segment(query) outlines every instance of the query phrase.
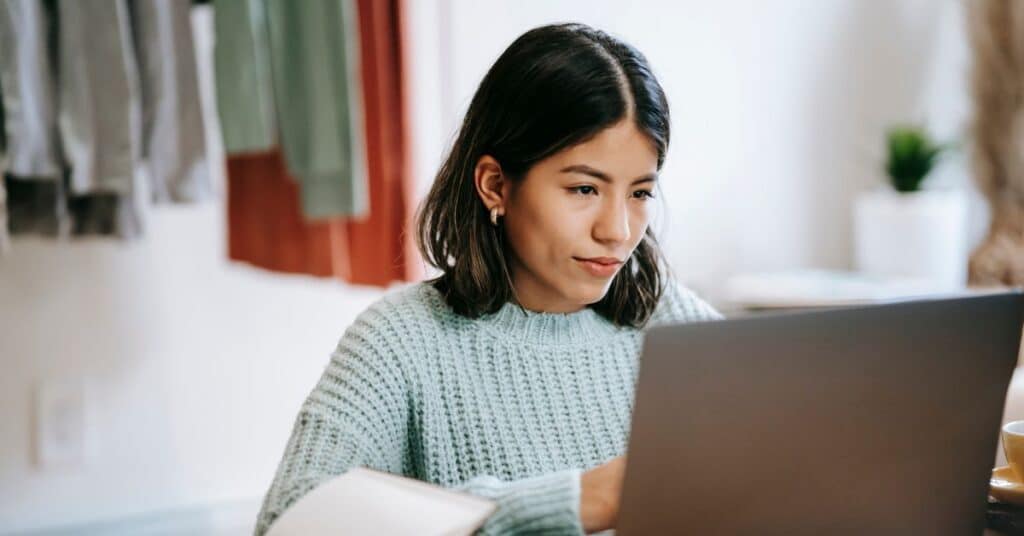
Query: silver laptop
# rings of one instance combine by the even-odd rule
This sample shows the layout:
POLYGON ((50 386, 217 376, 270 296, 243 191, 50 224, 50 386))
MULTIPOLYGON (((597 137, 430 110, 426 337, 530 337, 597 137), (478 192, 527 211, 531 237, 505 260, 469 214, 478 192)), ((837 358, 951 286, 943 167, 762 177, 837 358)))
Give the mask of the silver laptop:
POLYGON ((978 535, 983 531, 988 483, 995 454, 1006 391, 1017 360, 1024 319, 1024 294, 1010 293, 748 317, 717 322, 660 327, 649 331, 644 341, 617 535, 649 534, 823 534, 978 535))

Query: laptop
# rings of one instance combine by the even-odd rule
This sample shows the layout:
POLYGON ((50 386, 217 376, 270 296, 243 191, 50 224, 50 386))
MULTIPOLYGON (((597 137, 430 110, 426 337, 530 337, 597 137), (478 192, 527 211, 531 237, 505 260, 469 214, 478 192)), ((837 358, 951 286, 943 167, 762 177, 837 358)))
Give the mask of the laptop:
POLYGON ((823 534, 978 535, 984 530, 987 491, 998 440, 1005 395, 1018 357, 1024 319, 1024 295, 1020 291, 959 298, 923 300, 848 308, 771 314, 716 322, 657 327, 647 332, 642 354, 617 534, 742 534, 775 535, 823 534))

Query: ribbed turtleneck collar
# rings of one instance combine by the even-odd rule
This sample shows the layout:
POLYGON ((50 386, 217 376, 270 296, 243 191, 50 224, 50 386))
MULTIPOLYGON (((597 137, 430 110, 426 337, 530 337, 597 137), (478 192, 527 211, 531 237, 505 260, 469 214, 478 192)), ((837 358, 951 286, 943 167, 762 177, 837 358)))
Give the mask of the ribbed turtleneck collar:
MULTIPOLYGON (((499 310, 491 314, 484 315, 472 321, 484 329, 504 339, 517 344, 531 344, 555 346, 585 344, 592 344, 608 338, 621 332, 624 328, 617 327, 592 309, 588 307, 572 313, 552 313, 531 311, 511 302, 506 302, 499 310)), ((456 315, 446 303, 438 290, 428 283, 424 283, 423 287, 437 304, 449 314, 456 315)))
POLYGON ((607 338, 619 332, 619 329, 591 308, 588 307, 574 313, 552 313, 531 311, 507 301, 496 313, 483 316, 478 320, 483 327, 513 343, 549 345, 571 345, 593 343, 607 338))

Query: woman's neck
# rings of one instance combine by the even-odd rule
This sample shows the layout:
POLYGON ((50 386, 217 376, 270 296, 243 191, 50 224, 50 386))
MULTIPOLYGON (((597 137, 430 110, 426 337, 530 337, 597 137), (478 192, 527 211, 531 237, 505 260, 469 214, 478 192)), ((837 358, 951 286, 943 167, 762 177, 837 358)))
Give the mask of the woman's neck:
POLYGON ((575 302, 566 298, 556 289, 533 276, 519 266, 514 265, 512 271, 513 301, 521 307, 529 311, 539 313, 556 313, 567 314, 577 312, 587 308, 588 304, 575 302))

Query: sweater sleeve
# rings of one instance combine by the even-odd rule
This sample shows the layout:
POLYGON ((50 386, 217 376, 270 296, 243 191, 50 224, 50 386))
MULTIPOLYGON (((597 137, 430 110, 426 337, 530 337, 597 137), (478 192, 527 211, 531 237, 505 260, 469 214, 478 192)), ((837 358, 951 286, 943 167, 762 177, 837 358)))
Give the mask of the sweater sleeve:
POLYGON ((262 536, 285 510, 318 485, 358 465, 397 474, 407 473, 407 427, 408 415, 407 392, 395 354, 383 344, 394 337, 386 318, 372 308, 361 314, 342 337, 320 379, 301 407, 273 481, 264 499, 255 530, 256 536, 262 536))
POLYGON ((498 507, 477 533, 483 535, 530 534, 579 535, 584 534, 580 517, 580 483, 581 471, 577 469, 569 469, 512 481, 504 481, 492 476, 477 476, 455 489, 495 500, 498 507))

